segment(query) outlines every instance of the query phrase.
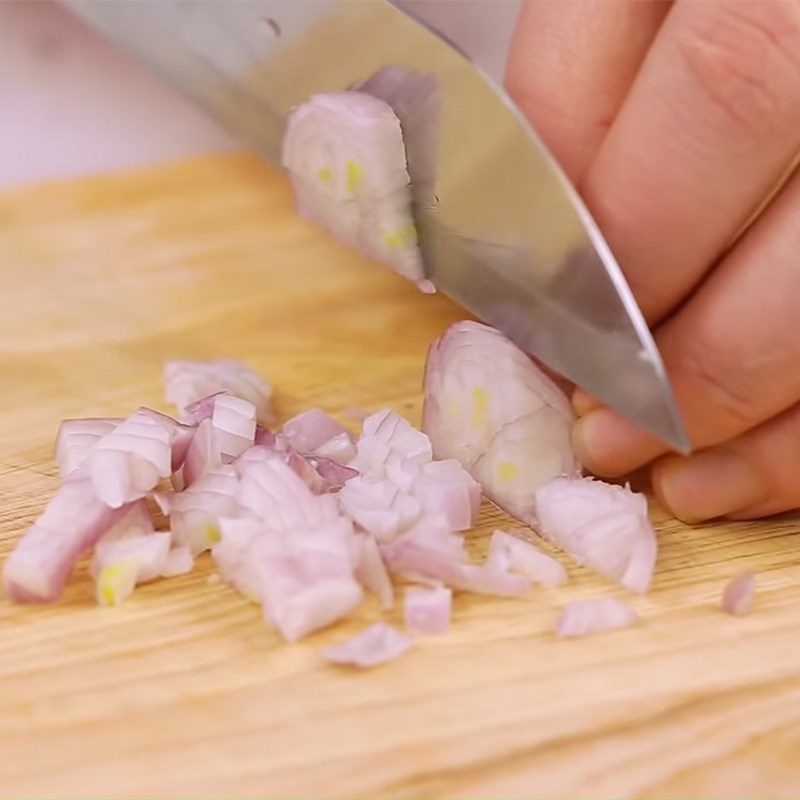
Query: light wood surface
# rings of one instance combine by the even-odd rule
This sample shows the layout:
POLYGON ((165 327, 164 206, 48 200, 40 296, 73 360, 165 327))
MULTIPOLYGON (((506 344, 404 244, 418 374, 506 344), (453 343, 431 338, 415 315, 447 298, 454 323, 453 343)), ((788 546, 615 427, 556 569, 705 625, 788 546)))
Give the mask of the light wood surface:
MULTIPOLYGON (((352 673, 323 664, 319 645, 346 637, 380 615, 369 602, 347 623, 288 647, 265 627, 256 608, 210 577, 214 568, 206 555, 191 575, 143 587, 120 609, 98 609, 83 565, 60 605, 22 608, 0 600, 0 797, 116 797, 795 797, 800 795, 800 544, 796 519, 686 528, 653 509, 662 543, 656 579, 649 597, 631 600, 643 620, 634 630, 561 643, 551 633, 558 610, 567 600, 620 592, 576 567, 567 587, 518 600, 457 596, 452 634, 419 641, 408 656, 375 671, 352 673), (746 568, 758 570, 758 603, 753 615, 735 620, 717 610, 723 583, 746 568)), ((166 357, 237 357, 253 365, 274 381, 281 418, 316 404, 338 414, 348 407, 391 407, 419 421, 421 373, 427 344, 462 313, 444 298, 424 296, 400 279, 352 254, 295 217, 284 180, 250 156, 212 157, 137 173, 32 188, 0 196, 0 558, 41 509, 58 482, 50 452, 58 420, 66 416, 124 414, 142 402, 163 408, 160 367, 166 357)), ((477 554, 503 516, 486 506, 480 529, 469 535, 477 554)))

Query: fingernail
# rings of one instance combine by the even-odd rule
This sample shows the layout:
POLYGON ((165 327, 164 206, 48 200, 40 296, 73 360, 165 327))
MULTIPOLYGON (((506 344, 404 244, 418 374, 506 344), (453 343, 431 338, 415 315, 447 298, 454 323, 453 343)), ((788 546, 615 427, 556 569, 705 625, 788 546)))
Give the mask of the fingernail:
POLYGON ((639 468, 664 452, 664 446, 657 440, 610 409, 600 408, 592 411, 577 421, 573 427, 572 442, 577 458, 590 471, 603 477, 619 477, 639 468))
POLYGON ((732 450, 710 450, 687 457, 671 456, 660 461, 653 470, 653 487, 660 501, 671 514, 685 522, 696 523, 733 513, 764 502, 767 493, 759 475, 744 458, 732 450))

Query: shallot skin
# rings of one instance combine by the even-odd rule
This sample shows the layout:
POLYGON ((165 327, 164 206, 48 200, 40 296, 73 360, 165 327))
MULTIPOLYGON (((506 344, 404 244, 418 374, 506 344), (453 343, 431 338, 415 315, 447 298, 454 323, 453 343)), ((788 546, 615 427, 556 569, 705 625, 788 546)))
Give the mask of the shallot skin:
POLYGON ((729 581, 722 594, 721 603, 722 610, 731 615, 741 616, 750 612, 755 601, 756 579, 754 572, 746 572, 729 581))

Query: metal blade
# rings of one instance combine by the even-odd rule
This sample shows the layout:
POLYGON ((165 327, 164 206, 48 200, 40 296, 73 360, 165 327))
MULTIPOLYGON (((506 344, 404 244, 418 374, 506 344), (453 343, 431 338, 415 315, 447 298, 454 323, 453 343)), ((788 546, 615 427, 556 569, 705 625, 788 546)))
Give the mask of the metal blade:
POLYGON ((428 274, 435 285, 483 320, 495 326, 536 357, 678 450, 688 452, 689 444, 661 358, 618 265, 585 207, 550 155, 510 99, 451 45, 383 0, 149 0, 66 0, 66 4, 96 27, 148 63, 273 162, 278 163, 285 121, 291 109, 314 93, 341 90, 361 82, 391 64, 435 75, 441 97, 432 164, 435 170, 431 200, 415 210, 428 274))

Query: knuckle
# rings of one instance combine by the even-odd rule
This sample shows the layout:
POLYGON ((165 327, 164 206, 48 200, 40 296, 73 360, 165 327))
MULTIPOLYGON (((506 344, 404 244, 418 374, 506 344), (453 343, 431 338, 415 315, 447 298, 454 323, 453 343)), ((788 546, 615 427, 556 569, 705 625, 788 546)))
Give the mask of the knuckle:
POLYGON ((694 338, 692 344, 684 350, 682 359, 678 366, 683 384, 693 397, 690 405, 703 409, 703 430, 692 431, 694 444, 700 446, 715 444, 752 428, 761 421, 758 386, 743 366, 743 359, 731 351, 724 341, 720 343, 718 335, 700 335, 694 338))
POLYGON ((704 95, 719 109, 726 127, 745 132, 759 131, 784 122, 786 114, 796 110, 800 104, 800 0, 722 0, 708 7, 713 10, 678 35, 678 47, 690 71, 704 95))

